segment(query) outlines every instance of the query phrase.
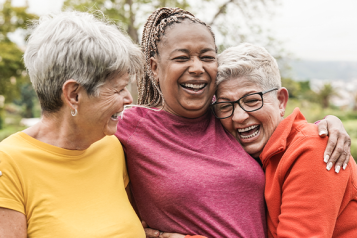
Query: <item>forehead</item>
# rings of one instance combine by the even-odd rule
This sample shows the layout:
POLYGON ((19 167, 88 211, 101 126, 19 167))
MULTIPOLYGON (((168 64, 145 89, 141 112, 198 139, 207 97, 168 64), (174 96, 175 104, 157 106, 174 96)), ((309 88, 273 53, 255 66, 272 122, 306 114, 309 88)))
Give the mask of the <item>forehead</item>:
POLYGON ((159 53, 164 53, 176 48, 182 48, 202 46, 209 47, 215 50, 215 44, 214 39, 211 33, 207 27, 199 23, 195 23, 188 20, 183 21, 169 26, 165 29, 165 34, 160 37, 160 41, 158 43, 158 47, 159 53))
POLYGON ((128 84, 130 80, 130 76, 127 72, 123 73, 122 73, 118 72, 120 73, 115 74, 107 80, 106 85, 110 87, 119 87, 128 84))
POLYGON ((218 85, 217 92, 217 96, 220 97, 238 97, 238 98, 242 96, 247 93, 249 93, 261 91, 261 87, 251 80, 245 77, 240 77, 238 78, 234 78, 226 80, 222 82, 218 85))

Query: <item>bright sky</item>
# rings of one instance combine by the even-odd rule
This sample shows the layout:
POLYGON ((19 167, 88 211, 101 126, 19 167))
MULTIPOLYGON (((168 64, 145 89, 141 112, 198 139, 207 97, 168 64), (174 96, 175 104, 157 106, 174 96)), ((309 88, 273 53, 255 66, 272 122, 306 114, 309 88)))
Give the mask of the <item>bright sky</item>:
POLYGON ((271 27, 274 31, 279 39, 285 40, 287 48, 293 52, 298 57, 302 59, 325 60, 357 61, 357 0, 281 0, 283 6, 280 7, 271 27))
MULTIPOLYGON (((268 23, 270 28, 276 33, 276 38, 284 41, 287 49, 292 52, 295 56, 301 59, 326 60, 357 61, 357 0, 280 0, 281 4, 277 10, 277 14, 274 20, 268 23)), ((63 0, 28 0, 30 7, 30 11, 41 15, 51 12, 60 10, 63 0)), ((24 4, 25 0, 12 0, 14 5, 19 5, 24 4)))

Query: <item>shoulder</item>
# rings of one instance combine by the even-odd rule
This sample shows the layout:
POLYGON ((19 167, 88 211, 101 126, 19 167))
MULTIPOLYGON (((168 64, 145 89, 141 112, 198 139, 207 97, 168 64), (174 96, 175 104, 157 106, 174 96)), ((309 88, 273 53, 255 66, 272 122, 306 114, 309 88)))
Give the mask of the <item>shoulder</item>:
POLYGON ((307 123, 301 123, 294 128, 288 140, 290 140, 289 144, 286 149, 284 156, 296 157, 301 159, 301 156, 306 155, 320 155, 322 156, 327 144, 328 138, 321 138, 318 134, 318 130, 316 125, 312 124, 305 122, 307 123))
POLYGON ((125 143, 128 138, 135 132, 135 130, 140 122, 147 116, 147 114, 151 112, 151 108, 138 107, 134 107, 126 109, 122 112, 121 118, 119 119, 117 127, 117 131, 115 135, 122 143, 125 143))
POLYGON ((14 159, 20 160, 24 157, 17 155, 20 155, 23 151, 27 150, 31 150, 33 152, 38 148, 32 147, 27 143, 25 143, 25 140, 20 136, 21 132, 14 133, 16 134, 11 135, 2 141, 0 143, 0 163, 4 162, 4 160, 15 163, 14 159))
POLYGON ((97 149, 101 150, 105 150, 109 152, 109 151, 116 152, 119 150, 121 151, 123 150, 121 142, 120 142, 116 136, 112 135, 113 136, 106 136, 100 140, 94 143, 93 146, 91 146, 92 149, 97 150, 97 149))

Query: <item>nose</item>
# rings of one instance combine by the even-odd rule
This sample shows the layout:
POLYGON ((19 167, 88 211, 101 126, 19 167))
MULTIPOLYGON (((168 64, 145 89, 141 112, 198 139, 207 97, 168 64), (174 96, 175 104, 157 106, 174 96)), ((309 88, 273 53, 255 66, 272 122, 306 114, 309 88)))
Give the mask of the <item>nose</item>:
POLYGON ((238 104, 239 103, 236 103, 234 108, 234 112, 232 117, 232 121, 238 123, 243 123, 245 120, 249 118, 249 113, 243 110, 238 104))
POLYGON ((123 102, 124 102, 124 105, 128 105, 132 103, 133 101, 132 95, 131 94, 127 88, 125 88, 125 94, 123 102))
POLYGON ((203 65, 201 60, 197 57, 195 57, 191 60, 191 64, 189 68, 189 73, 199 75, 203 73, 204 71, 203 65))

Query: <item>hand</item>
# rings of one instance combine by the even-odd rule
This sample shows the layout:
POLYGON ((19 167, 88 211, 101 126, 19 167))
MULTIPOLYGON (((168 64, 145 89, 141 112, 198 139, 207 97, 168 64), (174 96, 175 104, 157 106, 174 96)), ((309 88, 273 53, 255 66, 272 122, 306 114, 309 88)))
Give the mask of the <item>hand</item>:
POLYGON ((142 224, 144 228, 146 234, 146 238, 157 238, 155 237, 162 238, 185 238, 185 235, 180 234, 176 233, 173 233, 161 232, 158 230, 153 229, 149 228, 146 222, 144 221, 142 221, 142 224))
POLYGON ((144 221, 142 221, 142 224, 144 228, 146 236, 146 238, 154 238, 159 237, 160 233, 158 230, 153 229, 149 228, 146 222, 144 221))
POLYGON ((342 166, 345 170, 350 158, 350 152, 351 140, 344 127, 340 119, 332 115, 328 115, 325 119, 320 121, 318 125, 319 135, 322 137, 329 135, 328 143, 324 153, 324 162, 327 163, 327 170, 330 170, 336 161, 335 167, 335 171, 337 174, 342 166))

